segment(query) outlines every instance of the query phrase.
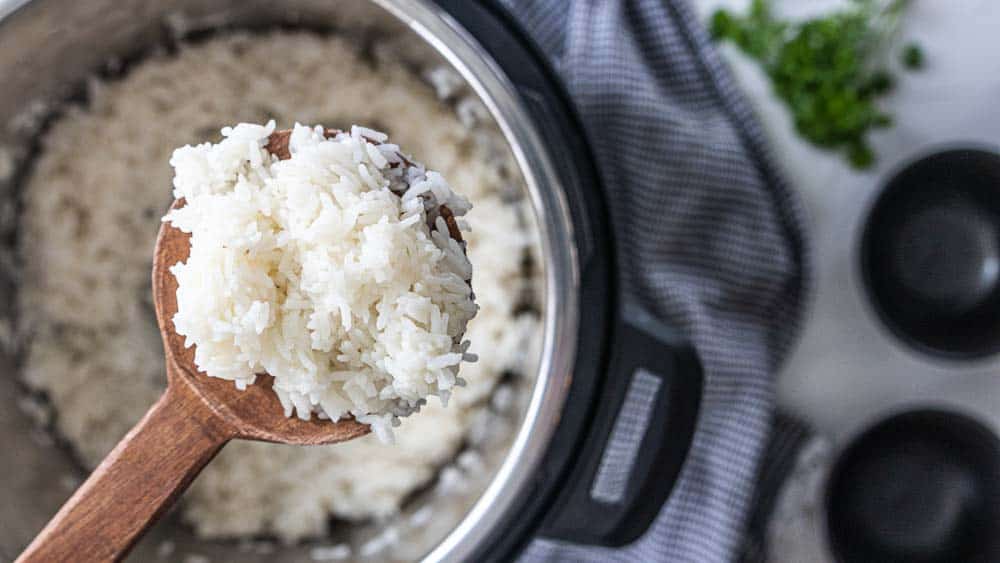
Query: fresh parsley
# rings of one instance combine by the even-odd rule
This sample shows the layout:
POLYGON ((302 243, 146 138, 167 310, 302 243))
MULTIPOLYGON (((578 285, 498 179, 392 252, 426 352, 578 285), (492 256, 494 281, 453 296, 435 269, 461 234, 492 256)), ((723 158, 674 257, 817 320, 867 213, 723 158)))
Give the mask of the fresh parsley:
MULTIPOLYGON (((870 167, 876 158, 867 140, 869 131, 891 125, 892 117, 877 107, 877 101, 892 89, 894 81, 890 72, 879 63, 878 56, 885 41, 897 28, 899 18, 909 0, 854 0, 843 10, 801 22, 790 22, 774 17, 769 0, 753 0, 749 12, 742 16, 723 10, 715 12, 711 21, 711 33, 715 39, 731 41, 763 66, 772 83, 776 94, 790 109, 797 132, 813 144, 827 149, 842 151, 852 166, 861 169, 870 167)), ((902 51, 901 59, 904 69, 918 69, 924 67, 924 53, 918 46, 911 44, 902 51)))

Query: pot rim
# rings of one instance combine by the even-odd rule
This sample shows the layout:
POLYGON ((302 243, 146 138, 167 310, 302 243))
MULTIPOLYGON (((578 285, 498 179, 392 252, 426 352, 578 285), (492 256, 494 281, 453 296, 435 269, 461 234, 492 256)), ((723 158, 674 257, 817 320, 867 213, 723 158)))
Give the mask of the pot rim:
MULTIPOLYGON (((513 84, 484 48, 442 8, 430 0, 366 0, 404 25, 424 41, 458 73, 486 106, 503 135, 521 172, 537 225, 543 265, 542 346, 530 401, 514 438, 502 463, 486 488, 460 522, 424 559, 431 561, 466 561, 509 513, 530 484, 534 474, 541 464, 559 423, 570 387, 577 349, 579 318, 580 267, 573 224, 563 182, 541 134, 513 84)), ((0 26, 30 4, 32 0, 0 0, 0 26)))
POLYGON ((507 140, 524 177, 539 230, 544 270, 543 343, 536 380, 529 405, 516 436, 503 463, 487 488, 461 522, 426 558, 431 561, 466 561, 512 507, 514 502, 525 489, 539 466, 560 419, 572 376, 578 326, 577 297, 580 283, 579 266, 572 223, 564 189, 540 134, 520 99, 514 86, 499 67, 473 37, 439 7, 426 0, 373 0, 432 46, 465 80, 485 104, 507 140))

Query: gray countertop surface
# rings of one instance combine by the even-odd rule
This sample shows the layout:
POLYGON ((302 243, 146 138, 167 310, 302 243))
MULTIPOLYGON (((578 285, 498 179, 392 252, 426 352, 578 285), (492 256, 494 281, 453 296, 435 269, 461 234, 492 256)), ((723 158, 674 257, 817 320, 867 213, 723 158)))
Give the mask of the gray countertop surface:
MULTIPOLYGON (((770 560, 780 562, 829 563, 822 513, 825 476, 838 448, 864 426, 891 413, 917 405, 949 406, 972 415, 1000 432, 1000 356, 969 362, 943 360, 914 351, 891 335, 872 311, 860 279, 859 240, 866 215, 881 185, 905 162, 943 146, 968 145, 1000 148, 1000 3, 995 0, 913 0, 896 41, 898 45, 915 39, 925 50, 927 65, 923 72, 899 72, 897 86, 884 105, 895 117, 895 126, 871 136, 879 161, 873 169, 860 174, 846 166, 840 156, 819 150, 798 139, 785 108, 776 100, 761 69, 728 44, 721 50, 761 119, 778 164, 799 194, 804 208, 811 247, 812 293, 800 338, 777 378, 778 404, 811 423, 823 436, 808 447, 780 496, 768 531, 770 560)), ((845 3, 841 0, 772 0, 778 11, 792 17, 809 16, 845 3)), ((750 0, 692 0, 706 19, 717 6, 745 9, 750 0)))
MULTIPOLYGON (((947 361, 912 350, 889 333, 874 314, 861 285, 858 252, 861 227, 880 186, 902 163, 941 146, 964 144, 1000 148, 1000 19, 1000 3, 993 0, 914 0, 903 20, 897 44, 915 40, 923 46, 928 64, 921 72, 899 72, 896 90, 886 99, 885 106, 895 117, 895 126, 871 136, 880 161, 872 170, 860 173, 851 170, 838 155, 816 149, 797 138, 785 108, 773 96, 761 69, 730 45, 723 46, 724 55, 761 118, 779 166, 800 195, 807 218, 811 251, 812 295, 800 339, 777 379, 779 403, 812 423, 819 430, 838 440, 885 413, 915 404, 956 404, 1000 430, 1000 357, 971 362, 947 361)), ((844 3, 840 0, 773 0, 777 10, 791 17, 808 16, 844 3)), ((718 5, 743 10, 750 0, 693 0, 706 19, 718 5)))

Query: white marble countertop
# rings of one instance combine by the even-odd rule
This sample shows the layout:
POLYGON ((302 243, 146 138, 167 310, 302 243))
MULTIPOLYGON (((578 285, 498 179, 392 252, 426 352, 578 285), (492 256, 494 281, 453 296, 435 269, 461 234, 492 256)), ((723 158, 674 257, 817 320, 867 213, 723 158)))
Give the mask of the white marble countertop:
MULTIPOLYGON (((893 127, 871 136, 879 161, 873 170, 860 173, 851 170, 839 156, 816 149, 797 138, 785 108, 770 94, 770 86, 760 69, 731 46, 723 46, 724 55, 761 118, 782 170, 800 195, 807 217, 811 251, 812 297, 802 335, 778 379, 778 402, 812 422, 817 429, 838 440, 891 411, 915 404, 954 404, 1000 429, 1000 357, 971 363, 940 360, 911 350, 888 333, 872 311, 860 283, 858 251, 860 233, 868 208, 881 185, 902 163, 942 145, 967 144, 1000 147, 1000 2, 993 0, 914 0, 903 20, 899 41, 917 40, 925 50, 927 66, 922 72, 897 72, 897 87, 884 103, 897 122, 893 127)), ((776 10, 791 17, 806 16, 844 3, 839 0, 773 0, 776 10)), ((706 19, 718 5, 743 10, 750 0, 693 0, 706 19)))
MULTIPOLYGON (((761 70, 731 46, 721 48, 737 79, 758 112, 780 166, 802 198, 811 248, 810 267, 813 283, 802 335, 777 379, 778 404, 808 420, 826 439, 812 444, 779 499, 768 531, 771 562, 831 563, 822 513, 825 476, 838 448, 862 427, 895 411, 916 405, 949 405, 979 418, 1000 432, 1000 356, 972 363, 941 360, 913 351, 890 334, 875 315, 863 291, 859 265, 859 236, 869 208, 880 187, 900 165, 937 147, 958 144, 1000 146, 1000 0, 914 0, 902 24, 899 41, 918 40, 926 54, 927 67, 919 73, 898 73, 896 90, 885 99, 885 106, 895 117, 895 126, 871 136, 879 161, 874 169, 860 174, 846 166, 840 156, 817 150, 796 137, 786 110, 770 93, 770 86, 761 70)), ((772 0, 779 12, 793 17, 806 16, 842 4, 843 0, 772 0)), ((725 6, 743 10, 750 0, 692 0, 706 20, 715 7, 725 6)))

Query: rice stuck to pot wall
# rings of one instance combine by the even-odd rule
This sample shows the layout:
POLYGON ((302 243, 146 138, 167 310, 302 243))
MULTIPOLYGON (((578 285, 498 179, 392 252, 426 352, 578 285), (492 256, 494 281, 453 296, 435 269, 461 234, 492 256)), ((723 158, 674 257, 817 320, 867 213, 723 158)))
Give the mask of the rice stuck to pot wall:
POLYGON ((71 442, 85 464, 94 467, 161 394, 166 381, 162 346, 151 303, 150 264, 159 221, 170 202, 173 172, 168 162, 175 147, 214 140, 224 124, 276 120, 279 128, 290 128, 296 121, 342 128, 360 122, 382 130, 461 190, 474 206, 466 216, 472 231, 463 234, 473 269, 478 314, 469 322, 465 336, 479 360, 462 366, 460 374, 468 385, 455 389, 445 409, 434 399, 395 428, 396 445, 384 445, 373 435, 335 445, 309 448, 239 441, 228 444, 183 496, 182 516, 202 536, 274 535, 286 541, 326 535, 331 516, 351 521, 391 517, 414 491, 428 484, 465 444, 478 444, 483 428, 491 428, 489 400, 503 373, 532 377, 541 336, 538 315, 518 307, 536 284, 521 266, 537 244, 521 216, 520 181, 510 179, 503 167, 512 167, 501 137, 491 126, 474 122, 483 111, 478 101, 449 90, 440 94, 455 101, 459 111, 440 103, 433 88, 400 63, 394 47, 381 43, 371 59, 360 56, 355 45, 341 38, 293 32, 218 37, 195 45, 182 44, 176 55, 149 58, 118 81, 92 81, 87 107, 69 107, 41 139, 41 152, 25 185, 19 237, 24 268, 18 299, 20 331, 27 339, 22 377, 32 388, 45 392, 56 410, 55 428, 71 442))
POLYGON ((353 125, 349 133, 297 125, 290 131, 287 160, 268 152, 267 145, 276 123, 264 125, 242 124, 222 129, 223 141, 177 148, 170 161, 175 170, 174 197, 186 202, 163 219, 191 236, 189 259, 170 268, 178 283, 175 328, 195 350, 195 364, 210 376, 231 380, 242 390, 264 371, 274 377, 273 387, 288 415, 308 419, 315 412, 334 421, 348 415, 370 426, 381 440, 391 442, 391 426, 416 411, 434 394, 445 405, 453 387, 464 382, 457 377, 460 362, 475 360, 462 336, 476 311, 470 286, 472 268, 461 243, 461 219, 472 206, 440 176, 407 156, 381 132, 353 125))

